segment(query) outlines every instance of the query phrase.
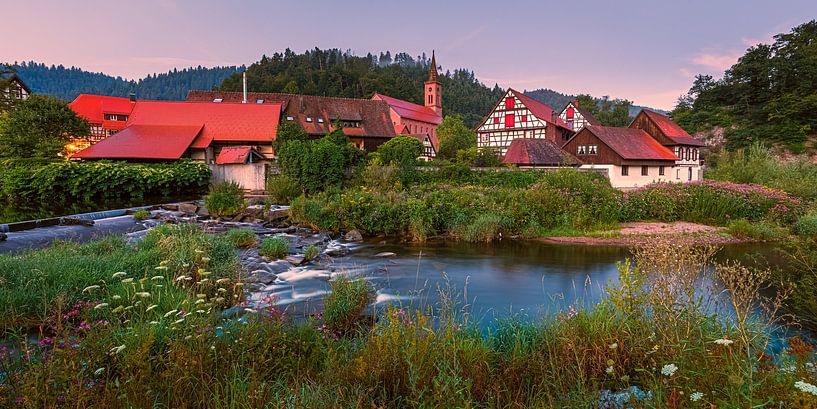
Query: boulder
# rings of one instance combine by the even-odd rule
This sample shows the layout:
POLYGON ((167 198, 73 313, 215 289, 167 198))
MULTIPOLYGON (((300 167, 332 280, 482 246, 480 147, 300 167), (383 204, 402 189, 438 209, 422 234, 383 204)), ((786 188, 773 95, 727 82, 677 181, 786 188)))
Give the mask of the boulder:
POLYGON ((180 203, 178 206, 178 210, 186 215, 195 215, 198 209, 198 206, 194 203, 180 203))
POLYGON ((282 208, 280 209, 273 209, 267 212, 266 219, 269 220, 275 220, 284 219, 288 217, 289 217, 289 209, 287 208, 282 208))
POLYGON ((303 263, 305 259, 303 255, 290 255, 285 258, 285 260, 291 264, 296 266, 301 264, 303 263))
POLYGON ((0 242, 2 241, 6 241, 8 237, 6 233, 0 233, 0 242))
POLYGON ((163 204, 162 206, 161 204, 161 209, 172 211, 177 211, 179 210, 179 206, 176 204, 163 204))
POLYGON ((344 237, 346 241, 354 242, 358 242, 363 240, 362 234, 357 230, 349 230, 344 237))
POLYGON ((390 252, 382 252, 374 255, 374 257, 380 258, 384 258, 395 257, 396 255, 396 253, 390 252))
POLYGON ((267 285, 272 283, 277 279, 277 275, 266 270, 259 269, 254 271, 250 272, 244 282, 249 283, 255 283, 267 285))

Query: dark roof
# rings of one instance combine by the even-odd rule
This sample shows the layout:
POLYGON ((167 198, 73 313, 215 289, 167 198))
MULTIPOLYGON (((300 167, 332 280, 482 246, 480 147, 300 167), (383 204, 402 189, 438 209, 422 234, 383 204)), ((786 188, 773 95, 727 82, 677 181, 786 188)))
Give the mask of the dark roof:
POLYGON ((9 73, 0 73, 0 80, 7 80, 11 82, 15 82, 19 84, 27 93, 31 94, 32 92, 30 88, 22 79, 16 72, 11 72, 9 73))
POLYGON ((619 155, 622 159, 629 160, 656 160, 675 161, 679 159, 671 150, 661 144, 646 132, 640 129, 609 127, 591 125, 583 128, 593 134, 619 155))
POLYGON ((247 164, 251 158, 254 157, 258 159, 264 159, 265 157, 253 149, 253 146, 224 146, 221 150, 216 159, 215 164, 247 164))
MULTIPOLYGON (((276 93, 248 92, 248 105, 252 105, 263 99, 262 105, 271 103, 282 104, 282 116, 292 116, 308 134, 320 136, 328 134, 332 129, 332 122, 340 120, 360 122, 360 128, 343 128, 344 133, 349 136, 372 137, 395 137, 394 129, 389 112, 389 106, 386 102, 378 100, 316 96, 276 93)), ((237 103, 243 100, 243 92, 205 91, 189 91, 187 101, 211 102, 220 98, 224 103, 237 103)), ((286 122, 286 117, 281 120, 286 122)))
POLYGON ((197 125, 132 125, 117 133, 73 155, 72 158, 87 159, 142 159, 173 160, 180 159, 202 129, 202 124, 197 125))
POLYGON ((502 163, 522 165, 559 166, 563 165, 576 166, 582 164, 579 160, 559 147, 553 142, 548 139, 516 139, 511 142, 502 163))
MULTIPOLYGON (((697 139, 688 134, 685 130, 675 123, 668 117, 659 113, 646 109, 642 109, 642 111, 666 136, 676 144, 681 145, 704 146, 706 145, 697 139)), ((630 125, 632 128, 635 120, 630 125)))
POLYGON ((592 113, 587 110, 583 108, 575 101, 569 101, 563 108, 560 113, 565 111, 571 104, 573 108, 581 114, 583 118, 587 121, 589 125, 602 125, 600 121, 595 118, 592 113))
POLYGON ((429 107, 424 106, 384 95, 382 94, 375 93, 372 98, 372 99, 385 101, 400 117, 435 125, 439 125, 443 120, 442 116, 429 107))

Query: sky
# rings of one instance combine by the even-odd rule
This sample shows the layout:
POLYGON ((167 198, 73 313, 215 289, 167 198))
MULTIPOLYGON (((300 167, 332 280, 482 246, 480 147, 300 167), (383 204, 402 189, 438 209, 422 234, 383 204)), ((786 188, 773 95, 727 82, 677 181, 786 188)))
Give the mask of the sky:
POLYGON ((630 99, 637 104, 670 110, 679 96, 686 93, 697 73, 711 74, 719 78, 750 45, 772 41, 773 36, 817 17, 817 0, 684 0, 502 1, 416 0, 409 2, 354 0, 329 1, 249 0, 242 1, 176 0, 92 0, 74 1, 0 0, 4 36, 0 44, 0 62, 31 61, 84 68, 130 79, 182 67, 249 64, 288 47, 297 52, 316 47, 350 49, 358 55, 388 50, 418 55, 436 50, 438 63, 443 69, 470 68, 483 83, 524 90, 547 88, 570 94, 584 93, 630 99))

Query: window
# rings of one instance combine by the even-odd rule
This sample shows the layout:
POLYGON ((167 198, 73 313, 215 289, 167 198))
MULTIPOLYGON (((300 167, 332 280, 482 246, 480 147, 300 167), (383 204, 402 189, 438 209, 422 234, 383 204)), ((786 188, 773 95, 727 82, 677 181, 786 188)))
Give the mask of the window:
POLYGON ((286 120, 289 121, 293 121, 294 119, 294 117, 292 116, 286 116, 286 120))
POLYGON ((586 153, 586 146, 584 145, 579 145, 577 150, 577 154, 580 155, 585 155, 586 153))
POLYGON ((574 117, 574 109, 571 107, 569 107, 566 111, 566 118, 570 120, 572 120, 574 117))
POLYGON ((627 165, 623 165, 621 169, 621 175, 624 176, 628 176, 629 172, 629 166, 627 165))
POLYGON ((692 179, 693 171, 692 173, 692 169, 690 166, 688 169, 688 181, 691 181, 692 179))
POLYGON ((522 115, 521 118, 521 120, 519 121, 523 122, 527 122, 527 115, 522 115))
POLYGON ((311 122, 313 121, 312 117, 306 117, 306 122, 311 122))
POLYGON ((649 167, 647 166, 641 166, 641 175, 644 176, 649 176, 649 167))
POLYGON ((500 118, 497 116, 493 118, 494 125, 495 124, 499 124, 500 122, 500 118))
POLYGON ((515 102, 513 97, 507 97, 505 101, 505 108, 508 109, 513 109, 515 105, 515 102))
POLYGON ((590 145, 588 151, 589 154, 592 155, 596 155, 598 151, 597 149, 597 145, 590 145))
POLYGON ((665 167, 663 166, 659 166, 659 176, 664 176, 665 174, 665 167))
POLYGON ((676 179, 680 180, 680 169, 676 169, 676 179))
POLYGON ((324 119, 322 118, 318 118, 317 121, 319 123, 324 123, 324 119))
POLYGON ((257 99, 256 102, 258 104, 262 104, 264 103, 264 99, 257 99))
POLYGON ((105 120, 114 121, 127 121, 128 117, 127 115, 108 114, 104 114, 104 118, 105 120))
POLYGON ((698 160, 698 149, 696 148, 694 149, 693 150, 693 160, 696 161, 698 160))
POLYGON ((216 98, 212 100, 214 101, 212 102, 218 103, 223 102, 223 99, 221 98, 216 98))
POLYGON ((515 125, 515 118, 514 114, 506 114, 505 117, 505 127, 514 127, 515 125))

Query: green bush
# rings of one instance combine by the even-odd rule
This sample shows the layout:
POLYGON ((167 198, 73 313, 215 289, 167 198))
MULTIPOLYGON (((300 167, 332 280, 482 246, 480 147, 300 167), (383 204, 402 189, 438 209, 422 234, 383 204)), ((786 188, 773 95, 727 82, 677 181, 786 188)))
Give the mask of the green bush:
POLYGON ((424 147, 422 142, 411 136, 398 136, 389 140, 378 147, 377 153, 382 163, 387 165, 394 164, 403 169, 411 168, 417 165, 417 158, 423 153, 424 147))
POLYGON ((227 233, 227 237, 230 242, 236 247, 241 248, 245 248, 254 247, 257 243, 256 234, 252 230, 246 229, 232 229, 227 233))
POLYGON ((282 143, 277 153, 279 166, 282 173, 296 182, 304 192, 313 193, 334 188, 339 188, 347 178, 349 170, 355 167, 362 158, 362 152, 351 144, 341 130, 337 130, 316 141, 291 140, 282 143))
POLYGON ((58 202, 63 202, 152 197, 161 197, 201 193, 209 182, 211 172, 205 163, 185 160, 164 164, 133 164, 121 162, 97 161, 89 162, 61 161, 43 165, 31 166, 22 164, 0 170, 0 195, 7 200, 20 200, 58 202))
POLYGON ((278 175, 274 176, 269 176, 266 181, 266 190, 275 204, 289 204, 294 199, 303 193, 303 190, 296 180, 289 176, 285 175, 278 175))
POLYGON ((782 236, 784 233, 781 228, 764 221, 750 222, 744 219, 732 220, 727 227, 727 232, 735 237, 744 239, 763 240, 771 240, 782 236))
POLYGON ((322 315, 326 326, 331 332, 343 334, 355 328, 358 323, 361 314, 371 301, 371 297, 369 288, 366 282, 362 280, 352 280, 344 276, 340 276, 331 283, 331 292, 326 298, 324 302, 324 309, 322 315))
POLYGON ((151 216, 151 212, 145 209, 138 209, 140 210, 136 210, 133 214, 134 219, 138 221, 143 221, 149 219, 151 216))
POLYGON ((394 165, 384 165, 378 160, 372 160, 366 167, 362 175, 363 183, 369 189, 380 192, 386 192, 394 190, 399 190, 403 187, 400 177, 400 169, 394 165))
POLYGON ((235 182, 221 182, 212 185, 208 194, 204 199, 205 206, 210 214, 216 217, 228 216, 237 214, 245 205, 243 188, 235 182))
POLYGON ((262 256, 271 259, 278 259, 286 257, 289 253, 289 243, 287 239, 280 237, 275 237, 271 238, 266 238, 262 240, 257 252, 262 256))
POLYGON ((320 254, 320 250, 318 246, 314 245, 308 245, 304 250, 304 258, 307 260, 312 260, 319 256, 320 254))
POLYGON ((812 210, 799 218, 795 226, 797 234, 801 236, 806 237, 817 238, 817 210, 812 210))

